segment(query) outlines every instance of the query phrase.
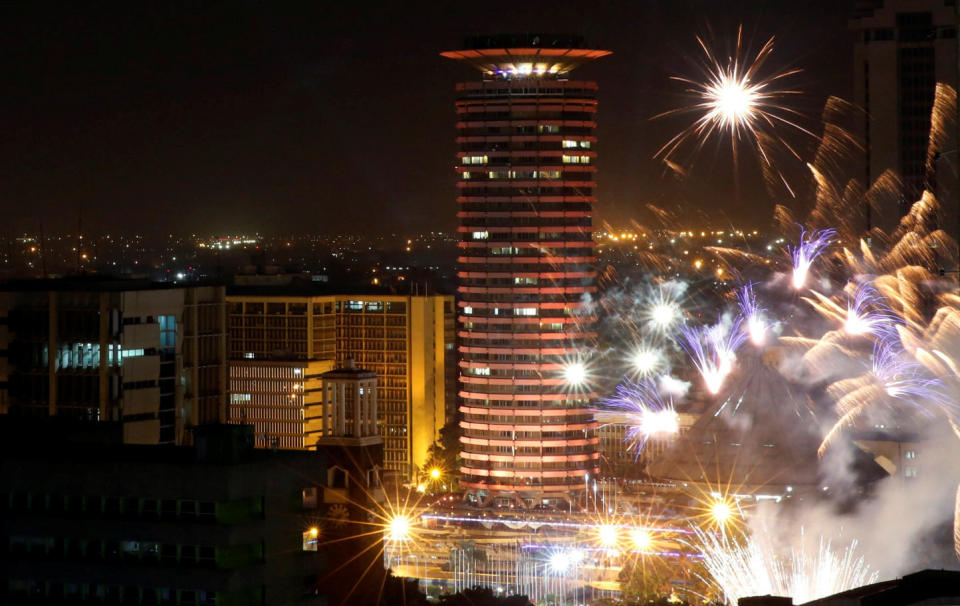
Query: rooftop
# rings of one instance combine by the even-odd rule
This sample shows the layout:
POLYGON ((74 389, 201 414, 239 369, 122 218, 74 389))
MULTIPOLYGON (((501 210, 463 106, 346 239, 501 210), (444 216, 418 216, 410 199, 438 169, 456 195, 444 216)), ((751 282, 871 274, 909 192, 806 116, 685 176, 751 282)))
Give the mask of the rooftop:
POLYGON ((500 34, 468 37, 464 42, 464 49, 442 52, 441 56, 470 63, 486 75, 506 78, 551 77, 568 73, 584 62, 610 55, 611 51, 586 48, 582 36, 567 34, 500 34))

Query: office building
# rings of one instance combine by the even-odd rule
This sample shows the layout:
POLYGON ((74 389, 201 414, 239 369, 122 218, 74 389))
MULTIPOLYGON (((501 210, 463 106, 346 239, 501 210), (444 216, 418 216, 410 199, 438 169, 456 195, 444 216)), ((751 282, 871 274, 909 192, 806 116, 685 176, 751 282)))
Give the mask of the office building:
POLYGON ((221 425, 196 428, 192 446, 121 445, 119 424, 9 418, 0 420, 0 532, 1 540, 0 593, 3 603, 52 603, 143 604, 191 606, 326 603, 322 597, 336 587, 325 575, 328 569, 347 557, 324 552, 325 514, 313 496, 326 485, 327 469, 323 454, 303 451, 253 449, 250 426, 221 425))
POLYGON ((448 295, 328 294, 321 287, 268 287, 232 286, 228 295, 231 364, 238 360, 231 377, 231 419, 255 424, 259 446, 311 447, 302 410, 319 401, 320 375, 335 366, 344 367, 352 359, 361 368, 377 375, 377 414, 384 445, 384 469, 396 471, 408 479, 427 461, 427 453, 454 408, 452 386, 446 384, 455 364, 453 297, 448 295), (292 405, 265 404, 286 399, 292 405))
POLYGON ((877 227, 887 230, 894 226, 926 188, 934 192, 944 206, 940 226, 954 237, 958 236, 956 191, 946 191, 956 186, 955 169, 957 165, 956 106, 945 131, 938 134, 939 142, 928 156, 928 145, 936 85, 942 82, 956 89, 958 84, 957 6, 953 0, 861 0, 850 22, 855 38, 854 63, 854 102, 864 111, 860 116, 865 154, 865 182, 873 184, 886 170, 893 170, 903 182, 900 200, 879 201, 880 207, 865 209, 868 228, 877 227))
POLYGON ((459 243, 459 332, 463 485, 476 502, 513 501, 522 506, 572 500, 571 493, 584 490, 586 477, 598 471, 596 424, 589 408, 591 390, 565 370, 581 363, 595 336, 594 317, 581 306, 584 298, 595 291, 595 258, 592 222, 595 184, 597 84, 568 78, 570 71, 582 63, 608 55, 609 51, 588 49, 580 37, 540 35, 470 37, 462 49, 441 54, 476 68, 480 77, 456 85, 459 243))
POLYGON ((226 367, 225 288, 221 286, 179 286, 138 281, 73 278, 69 279, 13 282, 0 286, 0 412, 21 416, 56 416, 122 423, 125 442, 144 444, 182 444, 189 439, 188 427, 226 421, 227 371, 226 367))
POLYGON ((232 422, 253 425, 255 429, 255 445, 262 448, 310 448, 315 444, 307 437, 305 410, 320 402, 320 375, 334 368, 334 359, 312 360, 276 360, 232 359, 230 363, 230 418, 232 422))

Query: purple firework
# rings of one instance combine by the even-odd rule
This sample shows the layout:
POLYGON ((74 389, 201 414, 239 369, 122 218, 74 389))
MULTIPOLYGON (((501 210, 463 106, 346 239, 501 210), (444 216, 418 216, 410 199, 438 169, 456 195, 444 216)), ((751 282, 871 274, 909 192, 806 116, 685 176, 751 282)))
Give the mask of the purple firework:
POLYGON ((799 247, 788 247, 793 260, 793 272, 792 283, 794 288, 799 290, 804 286, 811 266, 814 260, 821 254, 837 235, 836 229, 829 229, 816 230, 808 234, 802 230, 799 247))
POLYGON ((746 322, 746 329, 750 339, 755 345, 759 346, 763 344, 766 338, 766 332, 772 325, 765 317, 765 310, 758 305, 752 281, 737 291, 737 296, 742 316, 746 322))
POLYGON ((871 368, 872 374, 881 385, 888 396, 910 403, 920 410, 926 410, 924 403, 940 403, 943 399, 940 381, 925 374, 922 366, 907 356, 903 350, 880 339, 874 344, 871 368))
POLYGON ((860 284, 855 291, 852 299, 848 301, 844 329, 850 335, 871 335, 884 338, 892 338, 897 324, 902 321, 890 309, 886 304, 884 299, 871 284, 860 284))
POLYGON ((637 449, 637 455, 649 439, 654 436, 675 434, 678 430, 678 423, 672 397, 668 395, 663 396, 655 380, 649 378, 637 383, 627 379, 615 388, 615 394, 604 401, 609 407, 625 412, 629 419, 629 426, 626 432, 625 440, 637 449))
POLYGON ((746 339, 746 334, 741 329, 742 319, 738 317, 731 322, 721 322, 715 325, 690 328, 682 327, 680 345, 688 354, 703 378, 709 392, 714 395, 718 393, 724 380, 732 370, 733 362, 736 358, 736 352, 746 339))

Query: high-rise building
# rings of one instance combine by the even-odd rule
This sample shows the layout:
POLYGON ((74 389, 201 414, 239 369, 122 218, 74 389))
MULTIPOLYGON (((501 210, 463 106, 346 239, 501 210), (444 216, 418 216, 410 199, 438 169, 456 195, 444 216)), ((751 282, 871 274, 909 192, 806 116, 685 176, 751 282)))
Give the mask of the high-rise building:
POLYGON ((231 371, 231 420, 255 425, 258 446, 311 448, 305 411, 322 399, 320 375, 335 366, 344 367, 349 359, 377 375, 378 422, 384 442, 384 467, 408 478, 426 462, 429 448, 436 441, 455 404, 446 383, 454 358, 454 319, 452 295, 321 294, 315 288, 235 286, 228 293, 231 371))
POLYGON ((937 82, 958 88, 958 11, 955 0, 860 0, 849 25, 855 36, 854 65, 854 102, 863 109, 861 126, 865 152, 865 181, 873 184, 886 170, 893 170, 902 181, 902 196, 877 208, 866 209, 868 228, 879 227, 888 231, 920 196, 925 187, 937 194, 944 207, 940 225, 956 238, 958 217, 955 196, 943 191, 944 184, 935 182, 934 175, 949 175, 957 163, 956 115, 951 118, 947 131, 939 133, 940 145, 927 152, 937 82))
POLYGON ((595 335, 594 318, 583 310, 582 300, 594 291, 595 259, 592 222, 595 184, 597 85, 593 82, 567 79, 572 68, 611 53, 587 48, 581 38, 572 36, 524 35, 468 38, 463 49, 442 53, 444 57, 464 62, 479 70, 479 78, 456 85, 459 242, 459 339, 462 425, 462 484, 476 502, 513 501, 523 506, 571 500, 598 469, 596 425, 588 406, 592 394, 580 383, 583 358, 595 335))
POLYGON ((0 288, 0 412, 22 416, 58 416, 93 420, 122 422, 125 442, 144 444, 182 444, 190 440, 189 427, 227 421, 227 384, 224 286, 177 286, 138 281, 77 278, 12 282, 0 288))

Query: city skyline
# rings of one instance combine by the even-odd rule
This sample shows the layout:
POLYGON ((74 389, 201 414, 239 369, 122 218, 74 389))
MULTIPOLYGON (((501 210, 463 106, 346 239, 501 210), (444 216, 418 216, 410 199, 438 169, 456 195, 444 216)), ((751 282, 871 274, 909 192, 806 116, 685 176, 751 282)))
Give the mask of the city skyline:
POLYGON ((957 168, 960 5, 954 0, 547 2, 493 3, 482 5, 425 3, 321 4, 279 8, 262 3, 102 7, 0 5, 11 93, 0 108, 8 143, 0 157, 0 180, 9 203, 0 208, 0 439, 0 602, 192 606, 275 604, 494 606, 756 606, 960 603, 960 237, 957 168))

